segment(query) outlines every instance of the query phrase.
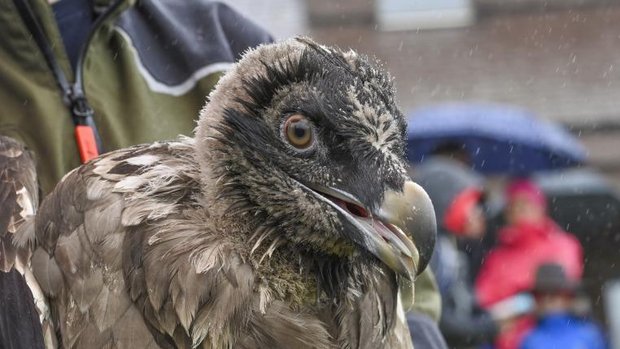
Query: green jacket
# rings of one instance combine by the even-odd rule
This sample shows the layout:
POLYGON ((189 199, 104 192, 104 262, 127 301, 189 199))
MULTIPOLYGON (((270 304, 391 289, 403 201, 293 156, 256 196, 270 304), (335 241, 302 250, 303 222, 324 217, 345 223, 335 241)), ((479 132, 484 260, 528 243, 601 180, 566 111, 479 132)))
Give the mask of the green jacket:
MULTIPOLYGON (((96 8, 104 12, 102 19, 93 28, 77 69, 82 69, 82 88, 92 109, 104 150, 108 151, 136 144, 175 138, 180 134, 191 135, 198 114, 207 96, 220 76, 246 49, 271 40, 269 35, 225 5, 201 0, 183 1, 183 7, 175 0, 144 0, 137 4, 129 0, 107 1, 95 0, 96 8)), ((14 1, 0 1, 0 120, 0 134, 12 137, 23 142, 35 153, 40 184, 44 193, 48 193, 67 171, 81 164, 74 136, 74 127, 69 106, 64 102, 60 88, 39 47, 33 38, 14 1)), ((38 20, 60 66, 71 83, 76 79, 76 73, 72 71, 52 10, 45 0, 29 0, 30 7, 38 20)))
POLYGON ((440 320, 442 303, 440 294, 439 293, 435 277, 430 267, 429 267, 416 279, 415 286, 414 303, 412 311, 424 314, 428 316, 437 323, 440 320))

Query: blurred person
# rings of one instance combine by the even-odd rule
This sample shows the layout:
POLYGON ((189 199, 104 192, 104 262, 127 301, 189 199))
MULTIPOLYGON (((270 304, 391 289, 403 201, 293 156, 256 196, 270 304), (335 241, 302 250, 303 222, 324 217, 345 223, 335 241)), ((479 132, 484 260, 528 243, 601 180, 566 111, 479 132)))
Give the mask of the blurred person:
POLYGON ((442 309, 440 321, 440 328, 450 347, 466 347, 491 342, 497 334, 499 329, 497 321, 488 313, 480 308, 476 302, 468 275, 467 257, 457 248, 457 239, 481 239, 485 232, 485 221, 480 202, 482 195, 483 179, 458 161, 444 157, 437 156, 427 160, 413 170, 413 178, 427 191, 434 205, 437 220, 438 234, 436 246, 430 265, 437 278, 438 285, 442 300, 442 309))
POLYGON ((562 230, 546 213, 547 208, 546 199, 541 189, 533 182, 527 179, 518 179, 513 181, 507 186, 506 193, 507 206, 505 213, 507 225, 498 232, 498 245, 490 251, 484 262, 476 282, 476 290, 478 298, 482 305, 487 307, 516 294, 532 289, 536 269, 544 262, 556 262, 560 264, 566 269, 568 276, 575 280, 580 279, 583 271, 583 255, 580 243, 574 236, 562 230))
POLYGON ((520 346, 520 349, 550 349, 554 348, 569 349, 606 349, 606 341, 599 327, 594 323, 572 312, 579 286, 578 282, 569 278, 561 265, 554 263, 546 263, 539 267, 536 274, 533 292, 536 302, 537 323, 534 329, 528 333, 520 346))
POLYGON ((496 345, 498 349, 514 349, 518 347, 524 335, 534 324, 533 316, 524 315, 523 302, 526 293, 533 288, 536 270, 542 263, 555 262, 563 266, 571 280, 580 280, 583 270, 583 255, 581 245, 575 237, 565 232, 547 216, 546 198, 539 187, 529 179, 515 179, 506 188, 507 207, 505 213, 507 225, 498 232, 498 245, 492 249, 486 257, 475 282, 476 294, 481 305, 492 312, 501 306, 503 313, 511 313, 507 308, 514 307, 513 318, 508 329, 497 338, 496 345))
MULTIPOLYGON (((59 0, 9 0, 0 2, 0 62, 0 135, 10 137, 32 151, 36 161, 40 190, 47 194, 67 172, 100 153, 141 143, 175 138, 180 134, 190 135, 207 96, 223 73, 245 50, 273 40, 269 34, 224 4, 207 1, 199 1, 59 0)), ((0 348, 43 348, 40 329, 33 327, 39 320, 30 291, 20 273, 13 269, 8 272, 0 272, 0 292, 2 296, 0 322, 0 348)), ((5 218, 6 202, 2 202, 1 216, 5 218)))
MULTIPOLYGON (((488 225, 488 219, 486 223, 486 231, 483 237, 479 239, 458 239, 457 243, 460 250, 464 252, 468 260, 467 264, 469 268, 468 273, 471 282, 477 274, 483 257, 486 253, 486 248, 489 244, 490 239, 488 225)), ((473 165, 470 153, 464 143, 453 140, 443 141, 436 145, 430 153, 432 157, 438 157, 446 159, 450 159, 460 163, 469 168, 473 169, 473 165)), ((489 212, 489 192, 485 191, 485 217, 489 212)), ((485 178, 485 189, 488 185, 488 178, 485 178)))
POLYGON ((430 154, 434 157, 441 157, 451 159, 471 168, 472 164, 471 157, 468 151, 464 148, 464 144, 458 142, 452 141, 446 141, 438 144, 433 150, 430 154))

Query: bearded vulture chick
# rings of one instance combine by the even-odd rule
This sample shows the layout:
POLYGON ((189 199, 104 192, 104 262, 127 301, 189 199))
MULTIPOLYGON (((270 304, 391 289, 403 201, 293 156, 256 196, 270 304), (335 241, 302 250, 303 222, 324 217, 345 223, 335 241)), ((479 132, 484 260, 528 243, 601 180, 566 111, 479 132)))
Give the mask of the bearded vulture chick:
POLYGON ((202 111, 194 137, 137 146, 108 153, 70 172, 42 203, 30 239, 37 241, 31 266, 49 300, 61 345, 70 348, 412 348, 401 302, 410 303, 412 280, 425 268, 434 247, 435 221, 432 206, 425 192, 407 177, 404 158, 405 121, 395 102, 390 78, 361 55, 320 46, 307 39, 296 39, 249 50, 235 67, 222 78, 202 111))

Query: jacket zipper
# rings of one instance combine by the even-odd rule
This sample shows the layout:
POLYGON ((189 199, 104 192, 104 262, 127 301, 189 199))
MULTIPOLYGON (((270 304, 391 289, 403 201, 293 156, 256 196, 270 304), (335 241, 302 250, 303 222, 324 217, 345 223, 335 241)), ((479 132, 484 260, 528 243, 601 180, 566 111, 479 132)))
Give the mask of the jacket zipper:
POLYGON ((94 120, 94 112, 85 96, 83 84, 83 67, 86 54, 95 33, 99 28, 118 7, 122 4, 124 0, 116 0, 96 19, 88 35, 86 40, 81 47, 76 66, 75 77, 75 81, 72 87, 70 96, 71 102, 71 107, 73 115, 76 126, 81 125, 89 127, 93 130, 97 148, 97 155, 103 153, 103 145, 94 120))
POLYGON ((81 48, 76 67, 74 84, 69 83, 54 54, 42 28, 30 6, 27 0, 14 0, 15 5, 25 23, 43 54, 58 84, 63 96, 63 101, 70 110, 75 128, 75 136, 82 164, 102 153, 104 148, 94 120, 94 112, 85 95, 83 85, 83 70, 84 58, 94 34, 110 15, 122 4, 124 0, 117 0, 113 3, 97 18, 84 43, 81 48))

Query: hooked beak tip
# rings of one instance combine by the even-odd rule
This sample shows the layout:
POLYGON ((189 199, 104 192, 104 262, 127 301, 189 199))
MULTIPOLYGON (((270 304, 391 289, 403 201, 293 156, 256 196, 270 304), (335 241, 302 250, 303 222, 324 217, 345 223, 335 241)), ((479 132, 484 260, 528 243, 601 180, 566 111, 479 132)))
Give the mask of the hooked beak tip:
MULTIPOLYGON (((393 269, 409 279, 418 275, 424 271, 430 261, 434 248, 436 236, 436 222, 434 209, 431 201, 424 189, 413 181, 406 181, 401 192, 391 190, 386 192, 383 203, 379 209, 379 217, 400 229, 403 235, 400 239, 410 252, 415 250, 415 253, 407 253, 403 250, 399 258, 399 266, 393 269), (409 239, 413 239, 413 244, 409 239)), ((403 245, 399 244, 397 248, 403 245)))

